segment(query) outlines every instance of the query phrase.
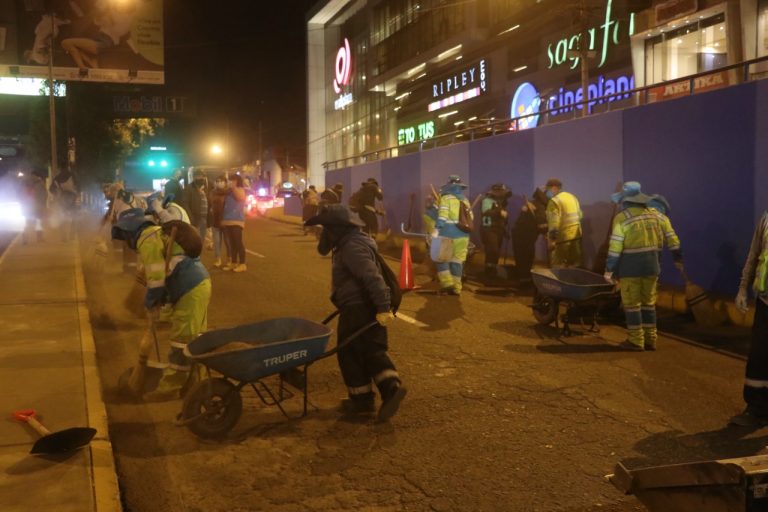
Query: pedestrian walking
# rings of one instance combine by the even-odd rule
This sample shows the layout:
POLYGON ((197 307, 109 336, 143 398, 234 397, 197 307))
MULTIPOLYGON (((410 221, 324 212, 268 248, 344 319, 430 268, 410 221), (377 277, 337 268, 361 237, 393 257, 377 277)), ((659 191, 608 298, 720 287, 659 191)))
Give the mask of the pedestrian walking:
POLYGON ((327 188, 321 193, 320 198, 320 206, 326 206, 332 204, 341 204, 343 191, 343 183, 336 183, 333 187, 327 188))
POLYGON ((224 236, 222 224, 224 213, 226 197, 230 194, 227 185, 227 178, 224 173, 215 179, 214 187, 209 193, 209 197, 208 202, 209 206, 213 241, 214 261, 213 266, 219 268, 222 266, 222 253, 221 249, 223 241, 226 248, 227 254, 227 261, 230 261, 232 252, 228 244, 228 238, 224 236))
POLYGON ((521 286, 532 282, 530 272, 534 264, 537 240, 543 235, 547 235, 548 227, 546 213, 548 198, 542 189, 538 188, 533 193, 531 200, 526 199, 512 229, 513 252, 515 261, 515 273, 521 286))
POLYGON ((25 246, 32 238, 32 232, 35 232, 35 239, 39 242, 44 242, 43 233, 44 223, 46 218, 48 193, 47 193, 45 181, 46 172, 43 170, 36 170, 31 172, 24 182, 22 190, 22 212, 25 218, 25 224, 22 241, 25 246))
POLYGON ((306 222, 307 226, 322 225, 323 229, 318 245, 318 251, 322 256, 332 253, 332 286, 331 301, 339 309, 338 342, 346 339, 361 328, 375 321, 379 322, 365 331, 358 339, 341 349, 337 354, 340 370, 348 392, 348 398, 342 400, 341 408, 344 413, 367 413, 375 411, 375 396, 373 385, 377 387, 382 401, 378 414, 378 421, 386 421, 396 413, 406 393, 394 364, 388 354, 388 332, 386 326, 393 318, 390 290, 383 278, 376 256, 377 248, 375 241, 361 231, 363 224, 359 216, 343 205, 330 205, 306 222))
POLYGON ((377 215, 381 214, 376 206, 376 201, 383 201, 383 193, 376 179, 370 177, 366 182, 362 183, 355 202, 356 209, 361 219, 365 224, 364 231, 371 236, 375 238, 378 233, 379 228, 377 215))
POLYGON ((668 218, 657 210, 647 207, 652 197, 642 193, 639 182, 626 182, 621 192, 612 195, 610 199, 620 205, 620 212, 614 217, 605 272, 606 280, 611 281, 618 278, 629 338, 620 344, 623 348, 639 351, 655 351, 657 343, 656 312, 657 286, 660 271, 660 252, 666 244, 671 251, 675 265, 682 273, 683 263, 680 242, 668 218))
POLYGON ((550 251, 550 266, 555 267, 578 267, 583 265, 581 220, 583 216, 578 199, 572 194, 563 190, 562 182, 558 179, 552 178, 545 185, 546 194, 549 199, 546 212, 548 227, 548 247, 550 251))
POLYGON ((224 270, 231 270, 235 272, 243 272, 247 270, 245 256, 246 252, 243 237, 245 221, 246 194, 242 177, 237 174, 231 174, 228 181, 228 193, 225 197, 224 209, 221 224, 227 239, 227 246, 230 251, 228 254, 230 261, 221 268, 224 270))
POLYGON ((447 184, 441 188, 439 201, 438 216, 435 229, 432 234, 432 238, 441 237, 450 239, 452 243, 452 252, 450 258, 446 261, 437 261, 436 266, 442 293, 459 296, 462 289, 463 265, 466 260, 469 246, 469 235, 473 222, 471 206, 468 200, 464 195, 464 191, 467 187, 458 175, 451 175, 447 184))
POLYGON ((742 413, 731 418, 730 423, 741 426, 761 426, 768 425, 768 211, 764 212, 756 226, 743 270, 738 292, 735 300, 736 306, 743 313, 748 312, 748 291, 751 286, 756 298, 752 329, 752 337, 746 367, 743 395, 746 407, 742 413))
POLYGON ((498 183, 493 185, 485 195, 481 204, 481 238, 485 253, 485 276, 494 279, 498 277, 498 265, 502 244, 507 232, 508 200, 512 193, 504 184, 498 183))
POLYGON ((157 401, 178 398, 182 389, 188 384, 191 366, 183 351, 189 342, 207 329, 207 311, 211 294, 211 282, 208 272, 199 260, 202 243, 195 229, 177 220, 176 235, 168 235, 171 231, 158 225, 141 209, 132 209, 124 212, 112 228, 112 238, 125 241, 128 247, 138 252, 144 270, 147 286, 143 305, 150 311, 166 305, 170 305, 170 347, 167 366, 154 361, 150 366, 163 367, 162 377, 157 388, 143 397, 148 401, 157 401))
POLYGON ((202 240, 205 242, 208 225, 208 203, 206 177, 202 171, 196 170, 193 174, 193 181, 185 190, 185 202, 191 225, 199 231, 202 240))
POLYGON ((79 195, 79 188, 72 173, 64 167, 53 179, 49 188, 49 192, 53 195, 55 202, 55 212, 61 235, 62 241, 70 241, 74 235, 74 225, 79 195))

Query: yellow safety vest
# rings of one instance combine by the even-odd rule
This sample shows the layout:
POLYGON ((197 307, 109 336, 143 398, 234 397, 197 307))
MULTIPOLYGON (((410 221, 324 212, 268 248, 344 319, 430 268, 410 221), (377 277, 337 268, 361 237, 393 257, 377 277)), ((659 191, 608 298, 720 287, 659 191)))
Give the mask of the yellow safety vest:
POLYGON ((565 242, 582 238, 581 221, 583 215, 577 198, 573 194, 563 191, 552 197, 547 206, 546 214, 550 238, 554 239, 558 242, 565 242))
POLYGON ((753 288, 757 294, 764 295, 768 290, 768 223, 766 223, 762 236, 761 251, 758 258, 758 262, 756 267, 755 278, 753 284, 753 288))

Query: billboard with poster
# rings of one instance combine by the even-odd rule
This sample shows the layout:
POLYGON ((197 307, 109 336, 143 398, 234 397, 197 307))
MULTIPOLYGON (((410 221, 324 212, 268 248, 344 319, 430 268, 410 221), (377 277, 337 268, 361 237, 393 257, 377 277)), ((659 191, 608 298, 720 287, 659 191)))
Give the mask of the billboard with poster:
POLYGON ((0 0, 0 10, 4 15, 0 25, 5 29, 0 51, 0 76, 48 78, 49 60, 52 54, 53 76, 55 80, 74 80, 100 82, 164 84, 163 0, 0 0))

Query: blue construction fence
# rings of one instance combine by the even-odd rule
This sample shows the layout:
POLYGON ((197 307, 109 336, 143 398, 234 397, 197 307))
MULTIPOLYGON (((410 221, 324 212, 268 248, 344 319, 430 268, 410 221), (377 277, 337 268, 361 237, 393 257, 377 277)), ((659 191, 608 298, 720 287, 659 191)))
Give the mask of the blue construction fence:
MULTIPOLYGON (((414 222, 418 227, 425 198, 430 194, 430 183, 438 189, 450 174, 459 174, 469 185, 468 198, 484 193, 493 183, 504 182, 514 193, 509 210, 512 223, 521 208, 524 194, 529 196, 550 177, 561 178, 565 189, 579 197, 584 214, 584 247, 588 265, 606 238, 613 209, 609 196, 622 181, 640 181, 644 192, 664 194, 672 206, 670 218, 682 242, 686 266, 691 279, 712 291, 728 294, 735 293, 756 220, 768 206, 768 79, 677 99, 428 150, 422 152, 331 171, 326 174, 326 184, 343 183, 346 191, 355 191, 367 178, 376 178, 384 191, 387 216, 383 223, 399 233, 400 222, 407 222, 411 206, 411 195, 415 193, 414 222)), ((682 282, 665 254, 661 282, 680 286, 682 282)))

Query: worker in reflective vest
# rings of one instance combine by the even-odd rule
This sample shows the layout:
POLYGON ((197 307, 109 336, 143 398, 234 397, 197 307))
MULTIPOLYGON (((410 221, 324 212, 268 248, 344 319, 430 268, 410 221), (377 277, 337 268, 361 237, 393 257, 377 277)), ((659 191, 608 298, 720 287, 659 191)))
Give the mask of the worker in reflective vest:
POLYGON ((436 229, 432 232, 433 238, 437 236, 451 239, 452 245, 452 254, 448 261, 440 261, 436 262, 437 271, 442 293, 453 295, 460 295, 462 288, 463 266, 468 254, 469 242, 469 232, 464 229, 471 229, 472 222, 470 205, 463 192, 467 187, 458 175, 450 175, 448 183, 441 188, 436 229), (462 202, 471 217, 466 221, 471 225, 465 226, 460 224, 462 202))
MULTIPOLYGON (((156 225, 142 209, 132 209, 123 213, 113 227, 112 232, 113 239, 125 240, 129 247, 137 251, 145 272, 147 289, 143 303, 149 311, 165 304, 170 304, 170 348, 167 365, 157 362, 148 362, 148 366, 163 368, 163 374, 157 388, 144 396, 145 400, 156 401, 178 398, 189 377, 190 364, 183 352, 187 344, 207 329, 207 311, 211 293, 211 279, 198 257, 188 257, 179 243, 173 242, 169 252, 168 245, 171 241, 160 226, 156 225)), ((191 233, 196 236, 196 230, 191 233)))
POLYGON ((738 309, 744 313, 748 312, 748 290, 751 285, 756 296, 754 317, 752 329, 752 338, 746 366, 746 376, 743 389, 743 396, 747 405, 743 413, 733 417, 730 422, 742 426, 757 426, 768 425, 768 211, 765 211, 758 222, 743 271, 738 293, 735 301, 738 309))
POLYGON ((549 199, 546 210, 550 256, 550 266, 555 267, 577 267, 583 265, 581 220, 583 216, 578 199, 572 194, 562 190, 562 181, 553 178, 547 181, 545 188, 546 194, 549 199))
POLYGON ((679 240, 668 218, 657 210, 647 206, 653 198, 641 192, 640 184, 636 182, 627 182, 620 193, 612 195, 612 200, 620 204, 622 209, 614 218, 606 266, 606 280, 613 281, 616 277, 619 281, 629 338, 620 345, 630 350, 656 350, 657 337, 656 314, 657 283, 660 270, 660 252, 665 244, 671 251, 676 265, 682 272, 682 254, 679 240))

